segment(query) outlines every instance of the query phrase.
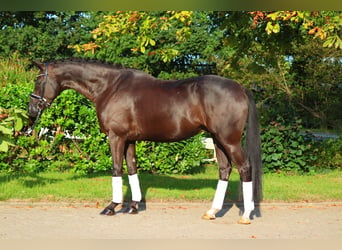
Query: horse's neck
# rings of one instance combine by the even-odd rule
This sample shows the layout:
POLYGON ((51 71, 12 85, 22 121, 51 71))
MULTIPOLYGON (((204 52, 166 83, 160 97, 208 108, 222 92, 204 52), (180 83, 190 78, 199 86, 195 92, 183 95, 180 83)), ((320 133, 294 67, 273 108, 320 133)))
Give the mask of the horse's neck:
POLYGON ((73 81, 66 81, 64 85, 63 83, 63 89, 72 89, 83 95, 91 101, 95 101, 96 97, 93 93, 90 88, 86 88, 82 86, 79 82, 73 81))
MULTIPOLYGON (((96 70, 89 67, 83 67, 80 65, 72 65, 71 67, 62 73, 64 77, 61 77, 62 81, 61 82, 62 89, 72 89, 83 95, 90 100, 94 102, 101 94, 107 87, 108 82, 96 72, 96 70)), ((102 76, 105 72, 101 71, 102 76)))

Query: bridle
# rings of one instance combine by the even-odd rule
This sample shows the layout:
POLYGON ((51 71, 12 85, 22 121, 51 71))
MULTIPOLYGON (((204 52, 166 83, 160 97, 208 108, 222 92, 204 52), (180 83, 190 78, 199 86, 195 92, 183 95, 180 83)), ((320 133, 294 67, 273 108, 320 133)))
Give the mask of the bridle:
POLYGON ((42 83, 42 87, 41 91, 40 96, 37 95, 33 93, 30 94, 30 98, 32 98, 40 101, 37 104, 38 114, 34 123, 35 124, 39 118, 43 110, 51 105, 51 103, 47 101, 44 97, 46 84, 47 83, 48 73, 48 63, 46 63, 45 66, 45 73, 43 74, 39 74, 36 78, 41 77, 39 76, 44 76, 44 79, 42 83))
POLYGON ((39 103, 37 105, 39 109, 43 109, 45 107, 49 107, 50 105, 50 103, 44 98, 46 83, 47 83, 48 71, 48 63, 46 63, 45 66, 46 66, 44 74, 40 74, 35 78, 41 77, 39 76, 44 76, 44 79, 42 83, 42 87, 40 96, 36 95, 37 94, 31 93, 30 96, 31 98, 39 100, 39 103))

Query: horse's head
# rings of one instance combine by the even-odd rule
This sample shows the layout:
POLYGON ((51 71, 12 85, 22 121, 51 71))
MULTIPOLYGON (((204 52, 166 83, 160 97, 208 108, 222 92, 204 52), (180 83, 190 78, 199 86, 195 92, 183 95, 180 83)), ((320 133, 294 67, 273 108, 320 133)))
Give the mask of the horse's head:
POLYGON ((59 93, 59 88, 54 78, 50 72, 51 65, 47 63, 44 64, 39 62, 33 61, 34 65, 38 67, 40 71, 36 79, 34 90, 32 94, 30 94, 30 101, 28 105, 29 117, 30 117, 29 122, 30 125, 34 124, 35 121, 39 119, 39 117, 44 109, 50 106, 50 105, 59 93))

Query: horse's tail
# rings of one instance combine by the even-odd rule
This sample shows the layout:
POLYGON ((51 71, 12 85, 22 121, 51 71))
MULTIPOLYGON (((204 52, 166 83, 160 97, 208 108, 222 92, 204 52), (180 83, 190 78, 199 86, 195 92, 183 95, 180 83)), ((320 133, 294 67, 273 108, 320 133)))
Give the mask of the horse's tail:
POLYGON ((253 191, 254 202, 259 203, 262 199, 262 172, 261 145, 261 141, 260 137, 258 116, 255 102, 252 93, 249 89, 245 88, 245 91, 248 97, 249 101, 249 106, 248 119, 246 133, 246 139, 245 146, 246 156, 250 164, 252 169, 252 173, 253 191))

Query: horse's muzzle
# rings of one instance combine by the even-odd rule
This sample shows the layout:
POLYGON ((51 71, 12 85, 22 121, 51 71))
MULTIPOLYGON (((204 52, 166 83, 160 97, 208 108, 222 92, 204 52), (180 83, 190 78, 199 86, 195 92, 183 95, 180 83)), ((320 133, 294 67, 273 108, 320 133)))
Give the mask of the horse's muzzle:
POLYGON ((39 103, 33 102, 31 101, 28 105, 28 111, 29 115, 28 120, 28 124, 27 131, 26 131, 23 133, 29 134, 33 131, 32 130, 39 118, 41 114, 42 110, 39 106, 40 106, 39 103), (30 132, 28 132, 29 130, 30 132))
POLYGON ((39 108, 34 103, 30 102, 28 106, 29 118, 29 124, 32 120, 33 123, 35 121, 39 114, 39 108))

